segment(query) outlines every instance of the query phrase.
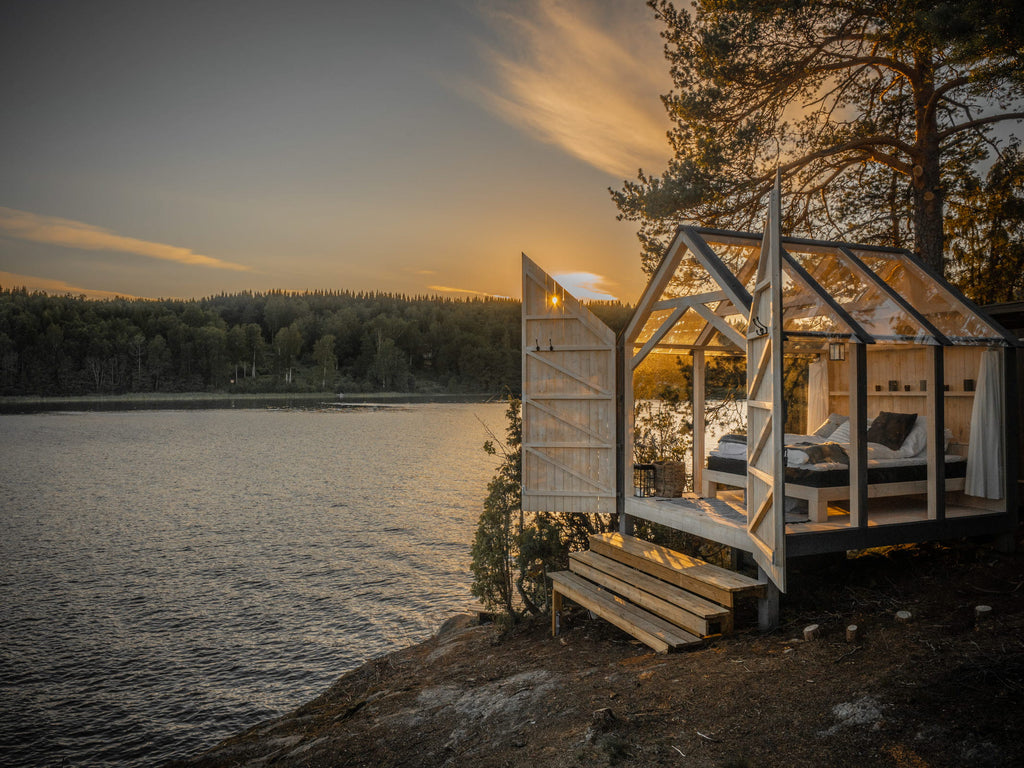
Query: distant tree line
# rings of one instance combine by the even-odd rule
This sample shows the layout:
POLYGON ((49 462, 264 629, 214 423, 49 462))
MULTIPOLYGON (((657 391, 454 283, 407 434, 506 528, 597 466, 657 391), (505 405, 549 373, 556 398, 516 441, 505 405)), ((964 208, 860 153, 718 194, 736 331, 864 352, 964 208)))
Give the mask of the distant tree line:
MULTIPOLYGON (((379 293, 325 292, 293 293, 277 292, 224 294, 196 300, 92 299, 0 288, 0 395, 65 395, 158 392, 420 391, 425 392, 517 393, 520 388, 520 302, 496 298, 460 300, 379 293)), ((630 310, 622 304, 595 305, 594 309, 612 325, 621 327, 630 310)))

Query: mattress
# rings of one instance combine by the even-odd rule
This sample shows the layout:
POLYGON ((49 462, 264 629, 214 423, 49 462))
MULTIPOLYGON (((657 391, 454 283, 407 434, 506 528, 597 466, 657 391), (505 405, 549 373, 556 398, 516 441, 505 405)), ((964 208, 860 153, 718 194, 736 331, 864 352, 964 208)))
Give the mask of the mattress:
MULTIPOLYGON (((867 479, 868 485, 923 480, 927 479, 927 460, 923 457, 904 459, 881 459, 868 461, 867 479)), ((811 487, 838 487, 850 485, 848 465, 835 463, 822 464, 807 464, 796 467, 787 467, 785 472, 786 482, 811 487)), ((708 458, 707 465, 708 469, 744 476, 746 472, 746 460, 738 458, 720 456, 712 452, 708 458)), ((960 478, 966 476, 966 461, 964 457, 955 455, 946 455, 946 478, 960 478)))

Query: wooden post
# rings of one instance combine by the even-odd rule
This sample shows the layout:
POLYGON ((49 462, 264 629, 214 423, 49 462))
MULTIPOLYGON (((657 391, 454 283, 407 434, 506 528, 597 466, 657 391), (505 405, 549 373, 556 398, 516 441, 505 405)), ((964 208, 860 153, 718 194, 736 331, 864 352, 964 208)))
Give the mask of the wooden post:
POLYGON ((557 637, 560 633, 562 608, 563 602, 561 593, 556 590, 552 590, 552 635, 557 637))
POLYGON ((627 398, 625 383, 629 362, 624 337, 621 333, 616 339, 615 350, 615 407, 616 477, 616 511, 618 515, 620 532, 627 536, 627 516, 625 512, 625 498, 627 493, 632 494, 633 472, 632 462, 627 451, 625 405, 627 398))
POLYGON ((692 472, 693 492, 699 495, 703 493, 703 465, 705 461, 705 354, 703 350, 693 350, 692 401, 693 415, 692 452, 692 472))
POLYGON ((929 431, 927 443, 927 517, 932 520, 944 520, 946 503, 945 478, 944 424, 945 408, 944 381, 944 361, 943 346, 928 346, 927 353, 930 380, 926 400, 926 406, 929 422, 929 431))
MULTIPOLYGON (((1019 510, 1018 487, 1021 437, 1019 431, 1019 410, 1020 396, 1018 374, 1018 351, 1011 346, 1003 350, 1004 430, 1003 434, 1005 466, 1005 489, 1006 513, 1010 516, 1012 523, 1011 530, 1015 530, 1019 522, 1019 510)), ((1010 544, 1012 552, 1015 542, 1011 537, 1010 544)))
POLYGON ((758 570, 758 579, 767 582, 764 597, 758 599, 758 627, 763 631, 775 630, 780 624, 780 592, 778 588, 768 577, 767 573, 759 565, 758 570))
POLYGON ((847 346, 852 352, 849 357, 848 384, 849 392, 850 449, 849 454, 850 526, 866 528, 868 524, 867 461, 867 444, 864 438, 866 431, 867 403, 866 346, 862 343, 852 343, 847 346))

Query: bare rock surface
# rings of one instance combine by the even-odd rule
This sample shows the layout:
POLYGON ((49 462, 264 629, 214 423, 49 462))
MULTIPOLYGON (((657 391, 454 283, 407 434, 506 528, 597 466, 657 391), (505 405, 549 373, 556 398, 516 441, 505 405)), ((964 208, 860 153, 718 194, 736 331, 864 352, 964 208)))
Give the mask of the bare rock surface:
POLYGON ((1024 743, 1019 730, 1024 714, 1024 555, 1003 555, 985 547, 965 544, 952 547, 922 546, 877 550, 791 573, 792 590, 783 603, 783 627, 765 636, 752 629, 710 641, 706 647, 687 653, 659 656, 604 622, 577 611, 562 638, 551 638, 548 620, 526 622, 507 631, 461 618, 424 643, 370 661, 342 676, 317 699, 284 716, 257 726, 175 766, 197 768, 296 766, 475 766, 706 766, 710 768, 768 766, 932 767, 1024 765, 1024 743), (994 608, 983 631, 976 627, 974 607, 983 601, 994 608), (798 638, 809 623, 821 625, 822 637, 810 643, 798 638), (891 619, 897 610, 912 610, 915 621, 901 625, 891 619), (847 643, 844 629, 855 622, 861 630, 856 643, 847 643))

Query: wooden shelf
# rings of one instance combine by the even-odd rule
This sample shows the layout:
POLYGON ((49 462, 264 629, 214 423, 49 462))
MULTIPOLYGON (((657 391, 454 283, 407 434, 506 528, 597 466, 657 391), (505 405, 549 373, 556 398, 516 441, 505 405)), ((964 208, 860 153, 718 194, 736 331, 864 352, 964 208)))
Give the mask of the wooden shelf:
MULTIPOLYGON (((915 391, 878 391, 870 390, 866 393, 868 397, 926 397, 929 392, 915 391)), ((975 391, 951 391, 943 391, 942 394, 947 397, 974 397, 975 391)), ((829 397, 848 397, 850 392, 844 391, 829 391, 829 397)))

